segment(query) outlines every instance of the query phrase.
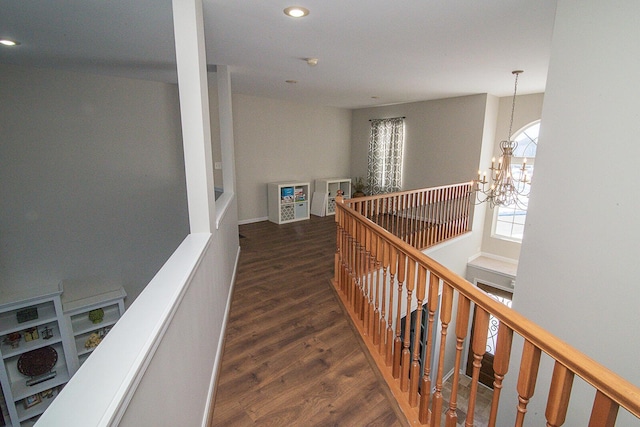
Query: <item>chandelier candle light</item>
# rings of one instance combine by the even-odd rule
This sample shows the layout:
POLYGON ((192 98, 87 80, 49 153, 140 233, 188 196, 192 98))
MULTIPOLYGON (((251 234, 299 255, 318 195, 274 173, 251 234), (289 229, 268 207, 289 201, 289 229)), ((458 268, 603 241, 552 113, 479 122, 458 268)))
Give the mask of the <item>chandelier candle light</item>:
POLYGON ((526 158, 523 159, 522 167, 513 170, 511 163, 512 157, 517 147, 517 142, 511 139, 517 89, 518 77, 524 71, 520 70, 516 70, 511 73, 515 75, 515 81, 509 130, 507 139, 500 142, 500 147, 502 154, 497 163, 495 157, 492 160, 490 170, 490 183, 487 179, 487 172, 478 171, 478 176, 476 180, 472 181, 472 188, 475 193, 478 204, 488 202, 491 208, 498 206, 511 206, 524 207, 520 197, 528 197, 530 180, 526 172, 526 158), (514 172, 519 175, 514 177, 514 172), (488 190, 486 184, 490 184, 488 190))

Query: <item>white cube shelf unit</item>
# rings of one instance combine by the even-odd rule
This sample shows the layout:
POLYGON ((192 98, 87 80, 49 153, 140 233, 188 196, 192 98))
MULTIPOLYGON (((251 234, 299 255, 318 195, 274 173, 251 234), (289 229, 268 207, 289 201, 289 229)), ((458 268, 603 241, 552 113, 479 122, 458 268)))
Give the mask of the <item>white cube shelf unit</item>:
POLYGON ((69 334, 64 321, 60 296, 62 289, 58 286, 51 289, 41 291, 37 296, 23 295, 7 295, 8 299, 3 298, 0 302, 0 354, 3 362, 0 367, 0 381, 3 392, 3 400, 0 404, 3 414, 4 424, 15 427, 33 425, 38 416, 44 412, 60 389, 71 377, 72 369, 69 363, 70 346, 68 338, 69 334))
POLYGON ((309 219, 309 194, 310 186, 309 182, 287 181, 268 183, 268 217, 269 221, 280 224, 309 219))
POLYGON ((0 366, 0 410, 2 414, 0 426, 26 427, 34 425, 36 420, 47 408, 95 347, 86 348, 85 344, 93 332, 103 337, 124 312, 125 291, 121 286, 100 280, 74 282, 66 281, 49 288, 17 294, 2 295, 0 299, 0 354, 3 362, 0 366), (99 308, 104 314, 100 322, 93 324, 91 312, 99 308))
POLYGON ((323 179, 315 179, 315 191, 317 192, 326 194, 326 200, 324 208, 325 210, 325 215, 331 215, 335 214, 335 200, 338 190, 341 190, 344 198, 351 198, 351 179, 347 178, 327 178, 323 179))

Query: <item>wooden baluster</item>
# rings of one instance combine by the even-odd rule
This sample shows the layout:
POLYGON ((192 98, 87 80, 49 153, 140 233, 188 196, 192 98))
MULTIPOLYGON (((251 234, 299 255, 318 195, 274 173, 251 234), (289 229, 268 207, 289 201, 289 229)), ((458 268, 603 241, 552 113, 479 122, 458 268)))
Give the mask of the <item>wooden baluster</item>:
POLYGON ((470 393, 468 402, 467 417, 465 422, 465 426, 472 427, 474 418, 475 404, 477 396, 478 380, 483 357, 486 351, 487 336, 489 321, 489 313, 477 305, 475 309, 474 326, 472 345, 473 358, 474 358, 470 393))
POLYGON ((422 194, 421 203, 420 217, 422 222, 421 224, 421 228, 420 249, 427 247, 427 236, 429 224, 428 219, 428 192, 424 191, 422 194))
POLYGON ((465 201, 465 228, 464 226, 465 231, 471 231, 470 227, 471 223, 470 218, 472 205, 472 198, 476 196, 475 195, 472 190, 472 186, 470 183, 467 187, 467 191, 465 201))
POLYGON ((434 244, 438 243, 441 239, 441 235, 443 226, 442 203, 443 199, 443 190, 438 188, 437 193, 437 198, 436 211, 437 223, 436 234, 434 240, 434 244))
POLYGON ((350 216, 345 224, 346 240, 346 246, 347 254, 346 252, 347 269, 346 274, 347 274, 345 286, 346 286, 345 293, 347 297, 347 301, 350 305, 351 301, 351 287, 353 275, 353 237, 351 233, 352 218, 350 216))
POLYGON ((403 287, 406 276, 406 265, 407 259, 404 252, 398 252, 398 256, 397 297, 396 299, 397 305, 395 313, 396 319, 395 323, 396 327, 395 336, 393 346, 393 364, 392 373, 394 378, 399 378, 400 374, 400 368, 402 347, 401 326, 402 304, 403 287))
POLYGON ((448 212, 449 232, 447 238, 453 237, 457 235, 457 219, 456 215, 457 211, 457 192, 458 188, 453 186, 450 190, 450 198, 448 202, 448 212))
POLYGON ((371 201, 372 211, 372 215, 371 219, 374 223, 378 224, 378 217, 379 213, 378 208, 378 201, 377 199, 371 201))
POLYGON ((423 311, 423 303, 426 293, 426 268, 419 264, 416 288, 417 309, 416 312, 416 330, 414 334, 414 345, 410 373, 409 401, 410 407, 416 407, 418 403, 418 393, 420 378, 420 349, 421 331, 423 311))
POLYGON ((451 212, 450 205, 452 188, 445 188, 444 191, 443 215, 444 219, 444 230, 442 235, 441 240, 445 240, 451 236, 451 221, 450 214, 451 212))
POLYGON ((446 427, 456 427, 457 423, 457 397, 462 356, 464 344, 463 344, 466 337, 469 322, 470 300, 464 296, 459 294, 458 298, 456 322, 456 354, 454 366, 454 371, 451 394, 449 401, 449 408, 446 414, 446 427))
POLYGON ((463 188, 461 211, 461 233, 465 233, 467 230, 467 223, 469 212, 469 194, 470 188, 469 184, 465 184, 463 188))
POLYGON ((382 199, 381 200, 381 201, 383 205, 383 211, 382 209, 383 218, 381 226, 386 230, 389 230, 389 218, 390 212, 389 199, 390 198, 386 197, 382 199))
POLYGON ((344 229, 345 233, 344 240, 344 252, 345 268, 344 293, 348 302, 349 298, 349 292, 351 284, 352 252, 352 242, 350 232, 350 228, 351 218, 347 217, 345 220, 345 225, 344 229))
POLYGON ((389 295, 388 314, 387 318, 386 339, 386 349, 385 362, 387 366, 391 366, 393 361, 394 337, 393 324, 394 314, 393 310, 395 278, 398 266, 398 253, 396 248, 390 245, 389 247, 390 251, 390 272, 389 295))
POLYGON ((541 353, 539 349, 529 342, 525 340, 521 362, 517 386, 518 396, 519 403, 518 403, 515 427, 520 427, 523 425, 528 403, 534 393, 541 353))
POLYGON ((409 237, 410 235, 409 243, 411 246, 416 247, 416 236, 417 232, 416 221, 416 211, 418 194, 413 193, 415 194, 411 194, 411 207, 409 216, 410 220, 409 225, 409 237))
POLYGON ((496 425, 497 414, 501 391, 502 389, 502 382, 508 370, 512 344, 513 330, 501 322, 498 328, 498 333, 493 363, 494 375, 494 388, 488 426, 492 427, 496 425))
MULTIPOLYGON (((341 226, 342 210, 338 207, 335 214, 334 219, 336 223, 336 250, 334 256, 334 282, 337 289, 341 288, 340 287, 340 274, 341 252, 341 226)), ((337 205, 341 207, 342 199, 340 196, 337 201, 337 205)))
POLYGON ((419 419, 422 424, 426 424, 430 422, 431 412, 429 408, 431 392, 431 386, 432 382, 431 375, 432 351, 433 345, 433 335, 435 319, 435 315, 438 305, 439 277, 432 272, 429 273, 429 292, 427 304, 428 312, 427 337, 426 354, 423 370, 423 376, 421 380, 421 390, 419 414, 419 419))
POLYGON ((441 333, 441 337, 436 384, 433 399, 433 407, 431 421, 432 427, 439 423, 442 415, 443 403, 442 389, 443 383, 445 351, 448 326, 451 320, 452 310, 453 289, 445 282, 443 284, 442 297, 442 301, 440 309, 441 333))
POLYGON ((554 366, 545 415, 547 419, 547 427, 558 427, 563 425, 565 421, 573 382, 574 374, 557 361, 554 366))
POLYGON ((619 409, 619 405, 597 389, 588 427, 614 427, 619 409))
POLYGON ((360 231, 359 246, 360 251, 359 256, 360 273, 359 278, 358 312, 358 318, 362 321, 364 327, 364 318, 366 302, 367 274, 367 264, 368 266, 367 257, 368 257, 366 248, 367 234, 367 228, 363 223, 358 223, 360 231))
POLYGON ((398 215, 400 212, 400 196, 395 195, 397 196, 393 196, 393 226, 391 231, 396 237, 398 234, 398 224, 399 220, 398 215))
POLYGON ((436 224, 435 233, 433 237, 433 244, 437 243, 440 239, 440 232, 442 229, 442 189, 438 188, 435 192, 436 199, 435 206, 436 224))
POLYGON ((346 292, 348 304, 349 302, 349 309, 352 301, 352 291, 354 280, 354 273, 355 247, 354 238, 352 234, 353 232, 353 220, 350 216, 348 226, 348 256, 347 261, 349 278, 346 292))
POLYGON ((376 280, 375 291, 374 316, 374 338, 373 342, 375 346, 380 346, 380 333, 381 329, 380 325, 384 320, 384 315, 380 310, 381 304, 380 300, 381 294, 380 290, 382 285, 382 279, 383 275, 381 274, 383 255, 384 257, 384 245, 380 236, 376 236, 376 251, 375 258, 376 280))
POLYGON ((371 331, 369 327, 371 312, 370 308, 372 303, 371 296, 371 276, 372 272, 371 267, 371 229, 365 226, 365 239, 364 250, 365 254, 364 261, 364 272, 365 276, 364 285, 365 291, 363 301, 363 329, 364 335, 370 335, 371 331))
POLYGON ((376 267, 376 257, 378 239, 377 235, 370 229, 370 252, 369 259, 370 281, 370 294, 368 310, 369 314, 367 326, 370 335, 373 337, 372 342, 377 345, 375 337, 375 325, 377 322, 377 301, 375 300, 377 297, 377 286, 379 273, 376 267))
POLYGON ((362 299, 362 260, 363 256, 362 243, 362 232, 363 228, 362 223, 356 222, 355 227, 356 233, 356 237, 355 241, 356 245, 356 258, 355 262, 356 268, 356 283, 353 302, 353 307, 358 319, 362 320, 361 312, 362 304, 361 305, 362 299))
POLYGON ((380 336, 381 334, 379 352, 382 355, 386 355, 386 341, 387 315, 386 311, 387 297, 387 275, 390 262, 390 247, 386 240, 383 244, 383 267, 382 290, 380 326, 380 336))
POLYGON ((440 190, 436 188, 433 192, 433 215, 434 225, 432 238, 431 245, 436 244, 438 234, 438 230, 440 226, 439 208, 439 204, 440 190))
POLYGON ((403 240, 403 226, 404 224, 403 217, 405 205, 405 195, 398 195, 397 200, 398 198, 398 205, 396 213, 396 230, 394 234, 403 240))
POLYGON ((410 193, 406 197, 407 202, 404 215, 405 219, 405 225, 404 230, 405 236, 405 240, 408 244, 412 244, 412 237, 411 239, 412 229, 411 227, 412 223, 412 214, 414 195, 410 193))
POLYGON ((402 196, 398 195, 394 197, 395 201, 394 206, 395 204, 394 215, 395 221, 393 229, 393 234, 397 236, 399 236, 400 230, 399 231, 400 215, 402 207, 402 196))
POLYGON ((432 245, 433 233, 435 223, 434 212, 434 191, 430 189, 429 193, 428 208, 428 214, 429 224, 427 246, 428 247, 432 245))
POLYGON ((350 266, 351 247, 351 243, 349 231, 350 218, 347 214, 343 219, 343 250, 342 248, 343 263, 344 267, 343 272, 342 291, 345 296, 348 296, 348 292, 350 284, 350 272, 351 264, 350 266))
MULTIPOLYGON (((409 372, 411 360, 411 354, 410 350, 411 340, 411 312, 413 291, 415 287, 415 262, 412 258, 407 258, 407 274, 405 282, 405 286, 407 290, 407 306, 405 320, 405 327, 403 341, 403 345, 400 365, 401 369, 400 380, 400 387, 403 392, 407 392, 409 388, 409 372)), ((414 347, 418 344, 414 337, 414 347)))
POLYGON ((408 222, 407 227, 408 239, 408 243, 413 246, 415 246, 415 226, 414 222, 415 218, 415 208, 416 194, 412 193, 409 197, 410 205, 409 203, 408 222))
POLYGON ((452 205, 453 209, 452 210, 453 235, 456 236, 460 234, 459 224, 460 212, 460 196, 461 198, 460 190, 460 186, 454 187, 454 199, 452 205))
POLYGON ((355 258, 356 260, 355 251, 355 241, 354 232, 355 224, 353 218, 350 218, 349 231, 349 282, 347 294, 347 298, 349 303, 349 309, 352 309, 354 288, 355 284, 355 258))
POLYGON ((348 257, 349 253, 348 236, 346 229, 346 218, 343 218, 343 223, 341 229, 341 266, 341 270, 340 289, 342 293, 346 295, 346 292, 348 280, 348 257))

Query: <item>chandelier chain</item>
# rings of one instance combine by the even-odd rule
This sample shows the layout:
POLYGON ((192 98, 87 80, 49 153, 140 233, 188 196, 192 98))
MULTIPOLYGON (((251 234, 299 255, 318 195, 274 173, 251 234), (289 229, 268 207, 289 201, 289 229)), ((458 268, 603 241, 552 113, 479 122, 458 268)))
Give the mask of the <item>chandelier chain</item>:
POLYGON ((515 75, 514 92, 512 103, 511 115, 509 129, 507 139, 509 141, 511 140, 513 123, 515 108, 517 90, 518 80, 519 74, 522 73, 522 70, 516 70, 511 73, 515 75))

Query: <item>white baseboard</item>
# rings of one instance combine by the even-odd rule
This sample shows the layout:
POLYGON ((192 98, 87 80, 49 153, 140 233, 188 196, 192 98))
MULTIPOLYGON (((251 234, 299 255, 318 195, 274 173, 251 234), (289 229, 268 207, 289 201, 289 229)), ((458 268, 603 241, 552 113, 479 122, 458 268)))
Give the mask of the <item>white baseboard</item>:
POLYGON ((248 224, 253 223, 265 221, 269 220, 268 219, 268 217, 264 217, 260 218, 256 218, 252 219, 240 220, 238 221, 238 225, 248 224))

